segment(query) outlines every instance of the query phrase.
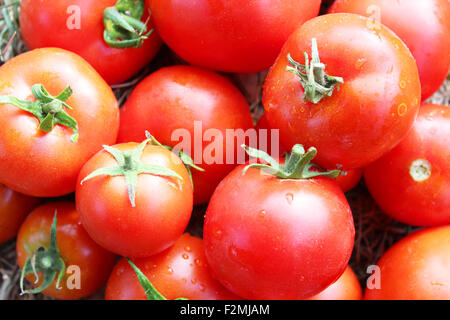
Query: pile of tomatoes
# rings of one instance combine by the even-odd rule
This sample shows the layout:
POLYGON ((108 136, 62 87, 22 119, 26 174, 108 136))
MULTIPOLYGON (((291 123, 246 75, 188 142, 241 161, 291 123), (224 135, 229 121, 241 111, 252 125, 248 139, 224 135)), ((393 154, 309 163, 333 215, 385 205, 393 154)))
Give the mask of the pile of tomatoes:
POLYGON ((20 284, 24 294, 42 293, 56 299, 81 299, 105 287, 105 299, 320 299, 450 299, 450 108, 424 103, 445 82, 450 66, 450 4, 448 0, 344 0, 328 1, 312 0, 22 0, 20 7, 20 33, 29 50, 13 58, 0 67, 0 244, 17 236, 17 262, 22 270, 20 284), (386 251, 375 267, 364 291, 348 263, 354 248, 355 228, 351 209, 344 193, 358 184, 362 176, 373 199, 387 215, 405 224, 424 228, 405 237, 386 251), (162 67, 139 81, 121 108, 111 88, 131 79, 152 61, 163 43, 185 64, 162 67), (255 126, 248 101, 230 79, 230 73, 247 74, 268 70, 260 99, 265 113, 255 126), (207 205, 202 239, 185 232, 196 205, 207 205), (260 138, 269 129, 269 143, 252 145, 249 132, 260 138), (321 4, 331 6, 327 14, 319 15, 321 4), (245 160, 238 164, 239 153, 245 160))

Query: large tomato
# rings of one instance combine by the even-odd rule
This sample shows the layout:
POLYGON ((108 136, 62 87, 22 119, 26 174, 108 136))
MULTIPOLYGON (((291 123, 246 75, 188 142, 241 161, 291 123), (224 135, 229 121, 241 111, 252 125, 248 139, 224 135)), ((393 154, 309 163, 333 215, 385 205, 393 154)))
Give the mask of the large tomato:
POLYGON ((450 224, 450 169, 449 165, 450 153, 450 110, 447 106, 427 104, 421 107, 418 118, 407 136, 397 147, 365 169, 364 177, 369 191, 382 210, 392 217, 404 223, 420 226, 432 226, 450 224))
POLYGON ((368 281, 374 287, 366 288, 365 295, 365 299, 374 300, 450 300, 450 225, 445 226, 429 228, 411 234, 392 246, 381 258, 378 262, 379 272, 373 274, 373 281, 368 281))
POLYGON ((193 195, 191 181, 187 170, 181 161, 174 153, 160 146, 147 145, 147 140, 142 143, 128 143, 107 147, 99 152, 84 165, 80 173, 76 191, 76 202, 83 225, 94 240, 106 249, 127 257, 147 257, 161 252, 171 246, 183 233, 191 216, 193 205, 193 195))
POLYGON ((353 13, 371 17, 376 20, 378 19, 398 35, 405 43, 411 51, 418 65, 422 89, 422 102, 428 98, 437 91, 445 79, 449 71, 450 65, 450 4, 448 0, 423 0, 419 1, 401 0, 337 0, 330 10, 331 13, 344 12, 353 13))
POLYGON ((272 65, 285 41, 298 25, 316 16, 319 12, 320 0, 225 0, 199 0, 195 1, 177 0, 147 0, 152 12, 156 28, 164 41, 168 46, 189 63, 210 69, 229 72, 250 73, 265 70, 272 65))
MULTIPOLYGON (((227 288, 237 295, 247 299, 304 299, 321 292, 344 272, 352 251, 355 232, 351 210, 342 191, 336 182, 329 178, 317 176, 325 173, 310 172, 308 162, 314 155, 316 150, 312 149, 305 154, 300 145, 296 145, 285 165, 279 166, 274 160, 266 161, 271 164, 270 174, 258 168, 239 166, 219 184, 212 197, 205 216, 204 236, 206 255, 214 276, 227 288)), ((250 155, 259 155, 255 151, 250 150, 250 155)), ((330 171, 327 175, 335 174, 330 171)))
POLYGON ((48 203, 38 207, 30 214, 20 228, 17 240, 17 261, 23 273, 25 268, 26 277, 36 289, 32 289, 30 293, 41 292, 56 299, 79 299, 95 293, 106 281, 114 265, 116 259, 115 255, 103 249, 92 240, 82 226, 74 204, 69 202, 58 202, 54 203, 48 203), (35 283, 32 267, 34 261, 40 279, 35 283), (63 276, 59 284, 56 282, 62 269, 63 276), (56 214, 56 231, 51 237, 55 221, 56 214), (54 234, 56 238, 56 244, 51 240, 54 234))
POLYGON ((244 131, 254 127, 249 107, 243 95, 225 78, 213 72, 187 66, 174 66, 161 69, 144 79, 135 89, 121 111, 121 119, 118 142, 130 142, 141 141, 145 136, 145 131, 149 130, 153 136, 163 144, 173 147, 177 145, 185 152, 191 155, 196 165, 200 167, 205 171, 192 170, 194 185, 194 196, 196 204, 207 203, 218 183, 237 165, 235 161, 237 150, 244 141, 233 137, 227 138, 226 130, 241 130, 242 134, 237 133, 243 139, 244 131), (233 154, 233 161, 229 163, 227 152, 233 154), (216 154, 208 149, 217 145, 216 154), (208 137, 208 135, 219 133, 220 137, 208 137))
POLYGON ((40 201, 40 199, 23 195, 8 188, 1 184, 0 185, 0 245, 16 236, 20 226, 30 212, 40 201))
POLYGON ((75 54, 61 49, 50 48, 32 50, 10 60, 0 68, 0 162, 0 182, 17 191, 28 195, 40 197, 52 197, 67 194, 74 191, 77 176, 83 164, 105 144, 112 144, 116 141, 119 124, 119 113, 117 101, 110 87, 87 62, 75 54))
MULTIPOLYGON (((102 76, 109 84, 116 84, 124 81, 131 77, 151 61, 159 49, 161 42, 156 32, 152 32, 148 38, 142 42, 142 47, 133 47, 119 48, 110 46, 104 39, 104 28, 103 15, 106 8, 113 7, 119 2, 124 3, 123 7, 118 13, 122 14, 126 11, 144 5, 144 0, 130 1, 118 0, 42 0, 38 1, 32 0, 22 0, 20 11, 20 29, 24 40, 30 49, 46 47, 56 47, 72 51, 78 54, 88 61, 102 76)), ((142 22, 145 22, 148 17, 148 9, 145 7, 142 22)), ((152 27, 151 22, 144 33, 145 35, 152 27)), ((124 46, 123 42, 118 46, 124 46)))
MULTIPOLYGON (((192 236, 188 234, 183 234, 176 242, 174 246, 157 255, 151 257, 133 260, 133 262, 144 274, 159 293, 167 299, 172 300, 179 298, 183 298, 191 300, 227 300, 238 299, 211 276, 204 252, 203 240, 192 236)), ((105 295, 106 300, 143 300, 147 299, 146 293, 138 280, 135 272, 129 264, 126 259, 122 259, 114 268, 108 280, 105 295)))
POLYGON ((389 151, 398 144, 410 128, 418 113, 420 101, 420 83, 416 64, 409 50, 399 38, 384 26, 374 29, 369 19, 353 14, 330 14, 312 19, 296 30, 289 38, 265 81, 263 102, 270 125, 275 128, 279 128, 281 141, 288 148, 297 143, 301 143, 308 147, 313 146, 318 149, 317 163, 326 168, 334 168, 353 169, 367 165, 389 151), (307 70, 305 70, 305 52, 309 55, 307 70))

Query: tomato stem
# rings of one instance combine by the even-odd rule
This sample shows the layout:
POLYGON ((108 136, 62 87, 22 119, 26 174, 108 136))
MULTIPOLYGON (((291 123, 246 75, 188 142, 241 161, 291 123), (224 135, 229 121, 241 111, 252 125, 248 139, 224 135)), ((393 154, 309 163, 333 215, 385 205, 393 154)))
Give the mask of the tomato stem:
POLYGON ((147 33, 147 27, 148 21, 144 23, 141 20, 143 16, 145 7, 145 0, 118 0, 115 6, 106 8, 103 13, 104 31, 104 41, 111 47, 121 49, 134 47, 135 48, 140 48, 145 40, 150 36, 153 31, 153 28, 147 33))
POLYGON ((309 148, 306 153, 302 145, 298 144, 293 147, 291 152, 286 154, 286 159, 285 164, 281 164, 264 151, 256 149, 243 145, 242 146, 250 156, 262 160, 268 164, 254 163, 246 166, 243 172, 244 175, 249 168, 258 168, 263 170, 270 174, 282 179, 308 179, 320 176, 335 178, 341 174, 341 170, 326 171, 311 162, 317 156, 317 149, 313 147, 309 148), (312 168, 316 168, 316 170, 311 170, 312 168))
POLYGON ((325 65, 320 61, 316 38, 312 38, 312 58, 310 62, 308 53, 304 52, 305 61, 305 65, 300 64, 292 58, 290 54, 286 55, 290 65, 286 69, 287 71, 295 74, 300 78, 300 82, 305 91, 304 99, 316 104, 322 100, 325 96, 332 96, 335 86, 339 91, 339 86, 345 82, 341 77, 330 76, 325 73, 325 65))
POLYGON ((55 209, 55 213, 51 227, 50 238, 50 245, 48 248, 40 247, 26 261, 21 271, 20 282, 21 294, 35 294, 41 292, 50 286, 56 278, 57 279, 56 286, 57 289, 61 289, 60 284, 65 275, 65 269, 66 271, 65 263, 60 254, 57 244, 57 239, 56 235, 57 229, 57 212, 55 209), (44 272, 44 278, 42 283, 39 287, 29 290, 24 290, 24 280, 26 275, 30 274, 34 274, 35 278, 35 283, 39 283, 39 277, 38 272, 44 272))

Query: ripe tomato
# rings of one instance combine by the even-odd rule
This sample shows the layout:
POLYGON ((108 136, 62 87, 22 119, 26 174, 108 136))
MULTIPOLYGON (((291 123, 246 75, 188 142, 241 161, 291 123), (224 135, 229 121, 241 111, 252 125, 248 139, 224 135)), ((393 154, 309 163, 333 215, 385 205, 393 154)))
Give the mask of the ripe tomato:
POLYGON ((43 284, 44 273, 49 276, 59 264, 61 259, 67 269, 58 289, 56 274, 51 278, 47 288, 41 292, 46 295, 58 299, 79 299, 95 293, 105 282, 114 265, 115 255, 98 246, 88 235, 82 226, 74 204, 67 202, 59 202, 55 203, 48 203, 38 207, 30 214, 20 228, 17 240, 17 261, 21 269, 35 257, 37 270, 50 260, 50 267, 39 273, 39 281, 34 285, 35 277, 32 271, 26 274, 26 278, 37 288, 43 284), (54 221, 55 211, 57 216, 56 231, 57 252, 50 250, 52 243, 50 234, 54 221), (37 252, 43 248, 48 255, 44 257, 37 252), (79 267, 78 271, 71 271, 71 267, 79 267), (80 276, 77 288, 78 281, 70 278, 80 276))
POLYGON ((275 128, 280 128, 281 142, 288 148, 297 143, 303 143, 306 147, 315 146, 318 150, 317 164, 325 168, 336 168, 351 169, 364 167, 392 149, 406 135, 417 115, 420 101, 420 84, 416 63, 404 43, 383 25, 375 32, 371 27, 369 19, 352 14, 330 14, 312 19, 296 30, 289 38, 276 62, 269 73, 264 86, 263 102, 270 125, 275 128), (309 79, 304 72, 305 53, 313 52, 313 56, 314 74, 309 73, 309 79), (325 71, 329 76, 322 79, 321 75, 325 71), (289 53, 293 60, 287 59, 289 53))
POLYGON ((276 158, 281 156, 288 151, 280 142, 279 135, 279 129, 275 128, 271 128, 268 122, 265 113, 259 120, 256 125, 256 129, 258 132, 258 148, 261 150, 266 152, 276 158), (278 130, 278 132, 272 131, 274 130, 278 130), (266 129, 268 131, 262 131, 266 129), (274 148, 274 150, 271 149, 274 148))
MULTIPOLYGON (((22 0, 20 11, 20 28, 24 41, 30 49, 46 47, 57 47, 77 53, 89 62, 110 85, 120 83, 130 78, 151 61, 159 49, 161 42, 156 32, 152 32, 148 39, 144 41, 141 47, 118 48, 112 47, 104 41, 104 28, 103 15, 106 8, 115 6, 118 0, 42 0, 38 1, 30 0, 22 0)), ((143 21, 149 18, 145 7, 143 21)), ((145 0, 138 0, 135 6, 139 6, 140 2, 145 0)), ((152 29, 151 22, 146 30, 152 29)))
POLYGON ((8 188, 0 183, 0 245, 16 236, 20 226, 30 212, 40 201, 40 199, 23 195, 8 188))
POLYGON ((348 170, 343 174, 336 178, 336 180, 339 185, 344 192, 347 192, 351 190, 357 186, 360 181, 363 174, 363 169, 350 169, 352 170, 348 170))
POLYGON ((171 246, 183 233, 191 216, 193 205, 193 193, 189 174, 181 160, 172 152, 160 146, 147 145, 147 140, 140 144, 134 143, 119 144, 99 152, 84 165, 79 176, 76 192, 76 202, 83 224, 87 231, 94 240, 106 249, 124 256, 133 257, 147 257, 161 252, 171 246))
POLYGON ((366 184, 371 194, 382 210, 395 219, 407 224, 422 226, 436 226, 450 223, 450 170, 449 166, 450 152, 450 108, 442 105, 425 104, 421 108, 417 120, 405 139, 393 150, 366 168, 364 174, 366 184))
POLYGON ((331 13, 344 12, 353 13, 365 16, 370 16, 375 19, 380 18, 381 23, 388 27, 398 35, 405 43, 411 51, 417 63, 420 75, 422 91, 422 102, 428 98, 439 89, 447 76, 450 66, 450 37, 448 36, 450 32, 450 5, 448 0, 425 0, 419 1, 399 0, 395 1, 387 0, 337 0, 330 10, 331 13))
POLYGON ((207 203, 217 185, 236 165, 235 161, 227 164, 227 151, 231 151, 236 154, 244 140, 239 141, 232 137, 227 140, 226 129, 243 130, 254 128, 249 107, 244 97, 227 79, 212 72, 187 66, 174 66, 160 69, 142 81, 133 92, 121 111, 121 121, 118 142, 130 142, 141 141, 145 136, 145 131, 149 130, 151 134, 163 144, 173 147, 180 144, 183 151, 191 155, 196 165, 204 169, 205 171, 192 170, 194 185, 194 198, 196 204, 207 203), (219 143, 219 149, 223 147, 222 155, 212 156, 208 149, 219 143), (208 133, 214 133, 218 131, 223 140, 208 138, 208 133))
POLYGON ((351 267, 348 265, 344 272, 339 278, 339 279, 323 291, 320 293, 308 299, 309 300, 362 300, 363 295, 361 286, 357 277, 351 267))
POLYGON ((105 144, 115 143, 119 125, 119 113, 117 101, 111 89, 87 62, 78 56, 68 51, 52 48, 45 48, 31 51, 13 58, 0 68, 0 166, 0 182, 14 190, 29 195, 39 197, 54 197, 74 192, 77 176, 83 164, 105 144))
MULTIPOLYGON (((175 242, 174 246, 157 255, 147 258, 137 259, 133 261, 149 280, 159 293, 169 300, 173 300, 179 298, 184 298, 192 300, 226 300, 239 299, 223 287, 211 276, 204 252, 203 240, 192 236, 188 234, 184 234, 175 242)), ((115 267, 109 278, 106 289, 105 300, 146 300, 146 293, 139 282, 135 272, 129 264, 126 259, 122 259, 115 267)))
POLYGON ((450 300, 450 274, 449 270, 450 262, 450 225, 446 226, 429 228, 415 232, 404 238, 390 248, 381 258, 377 264, 380 269, 378 274, 380 277, 379 282, 380 288, 366 288, 364 299, 370 300, 450 300))
POLYGON ((173 0, 147 0, 153 16, 156 28, 164 41, 173 50, 184 59, 194 65, 220 71, 244 73, 251 73, 265 70, 271 66, 285 41, 298 25, 318 15, 321 0, 249 0, 245 1, 237 0, 199 0, 195 1, 173 0))
MULTIPOLYGON (((300 145, 296 145, 285 165, 279 165, 272 159, 260 157, 271 165, 271 175, 257 168, 263 164, 254 164, 249 168, 243 165, 236 168, 219 184, 212 197, 206 213, 204 231, 204 238, 207 258, 214 276, 227 288, 237 295, 247 299, 303 299, 321 292, 344 272, 351 254, 355 232, 351 210, 343 193, 335 181, 319 175, 335 176, 335 172, 323 173, 310 171, 308 163, 314 156, 316 149, 311 149, 305 154, 300 145)), ((259 155, 256 151, 249 149, 251 156, 259 155)))

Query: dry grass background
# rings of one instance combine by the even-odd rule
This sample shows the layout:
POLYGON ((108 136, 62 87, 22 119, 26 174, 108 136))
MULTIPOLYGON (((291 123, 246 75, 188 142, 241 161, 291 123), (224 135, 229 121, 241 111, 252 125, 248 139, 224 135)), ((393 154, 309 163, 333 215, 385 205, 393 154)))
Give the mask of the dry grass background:
MULTIPOLYGON (((413 227, 396 222, 381 212, 368 193, 363 181, 354 189, 346 194, 352 208, 356 230, 355 245, 350 264, 357 274, 363 286, 368 275, 366 271, 368 266, 376 263, 382 254, 394 243, 414 230, 413 227)), ((41 294, 35 295, 21 295, 18 283, 20 271, 15 261, 15 241, 13 240, 0 247, 0 300, 7 299, 40 300, 50 299, 41 294)), ((0 18, 0 39, 3 45, 1 49, 2 62, 27 49, 21 40, 14 19, 17 14, 14 6, 4 7, 5 4, 14 4, 18 0, 0 0, 1 13, 0 18), (5 21, 5 16, 9 16, 11 21, 5 21)), ((184 63, 166 47, 163 47, 153 62, 130 81, 112 87, 121 105, 127 98, 137 83, 152 72, 164 66, 184 63)), ((261 103, 261 87, 266 73, 250 75, 227 75, 245 95, 250 105, 255 121, 262 115, 263 111, 261 103)), ((203 222, 206 206, 195 207, 188 231, 192 234, 201 237, 202 233, 203 222)), ((450 79, 448 79, 441 88, 428 102, 443 104, 450 106, 450 79)), ((102 299, 104 294, 101 290, 88 299, 102 299)), ((72 194, 64 199, 72 199, 72 194)))

